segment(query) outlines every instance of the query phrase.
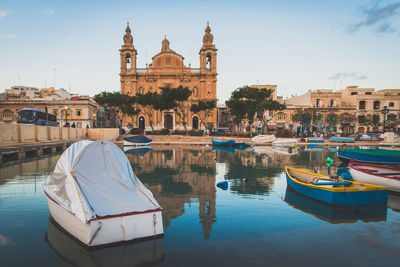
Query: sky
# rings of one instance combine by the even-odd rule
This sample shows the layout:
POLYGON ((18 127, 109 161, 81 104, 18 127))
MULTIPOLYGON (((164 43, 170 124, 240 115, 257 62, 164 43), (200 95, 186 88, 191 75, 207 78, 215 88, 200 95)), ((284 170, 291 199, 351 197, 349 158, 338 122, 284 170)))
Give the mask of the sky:
POLYGON ((400 0, 370 1, 353 0, 297 1, 282 0, 278 1, 261 0, 229 1, 206 0, 198 1, 162 1, 142 0, 86 1, 70 0, 36 1, 0 0, 0 92, 17 85, 64 88, 73 93, 92 96, 103 91, 120 91, 119 72, 120 62, 119 51, 128 20, 132 31, 134 45, 138 53, 137 66, 142 69, 161 48, 161 42, 166 34, 171 49, 184 56, 186 66, 190 63, 193 68, 199 68, 199 53, 206 24, 210 23, 215 45, 218 50, 217 61, 218 80, 217 85, 217 96, 221 104, 229 98, 233 90, 244 85, 265 84, 277 85, 278 95, 289 97, 318 89, 340 89, 350 85, 379 89, 400 89, 400 0))

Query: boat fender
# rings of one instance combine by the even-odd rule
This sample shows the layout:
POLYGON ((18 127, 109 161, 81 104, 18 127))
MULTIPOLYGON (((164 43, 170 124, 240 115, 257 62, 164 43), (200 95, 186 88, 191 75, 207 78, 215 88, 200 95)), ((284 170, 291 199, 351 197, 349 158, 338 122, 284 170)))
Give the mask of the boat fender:
POLYGON ((248 182, 248 178, 243 178, 242 181, 244 182, 248 182))
POLYGON ((226 181, 221 181, 223 182, 219 182, 217 183, 217 187, 218 187, 224 190, 227 190, 228 186, 228 182, 226 181))

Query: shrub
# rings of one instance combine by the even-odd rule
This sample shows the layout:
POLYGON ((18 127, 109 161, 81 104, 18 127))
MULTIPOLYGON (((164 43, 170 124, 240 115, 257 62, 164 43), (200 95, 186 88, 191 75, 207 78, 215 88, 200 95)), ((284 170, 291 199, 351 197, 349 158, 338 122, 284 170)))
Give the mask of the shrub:
POLYGON ((284 130, 278 130, 276 134, 276 137, 290 138, 293 137, 293 132, 291 130, 287 129, 282 129, 284 130))
POLYGON ((242 137, 250 137, 250 133, 246 132, 238 132, 234 134, 235 136, 242 137))
POLYGON ((228 131, 227 131, 223 134, 226 136, 232 136, 232 133, 228 131))
POLYGON ((186 132, 182 130, 175 130, 170 133, 173 135, 186 135, 186 132))
POLYGON ((161 135, 168 135, 170 132, 170 130, 166 128, 162 129, 159 133, 161 135))
POLYGON ((130 130, 130 134, 140 134, 140 129, 138 128, 133 128, 130 130))
POLYGON ((202 135, 202 131, 196 130, 191 130, 188 132, 190 136, 201 136, 202 135))

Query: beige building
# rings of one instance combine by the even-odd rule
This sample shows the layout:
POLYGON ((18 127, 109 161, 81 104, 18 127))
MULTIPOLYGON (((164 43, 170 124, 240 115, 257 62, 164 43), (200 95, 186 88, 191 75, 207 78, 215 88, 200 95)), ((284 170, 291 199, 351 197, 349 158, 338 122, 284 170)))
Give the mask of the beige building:
MULTIPOLYGON (((193 68, 184 64, 184 57, 174 51, 170 47, 170 42, 165 38, 162 40, 161 51, 152 58, 152 63, 143 68, 137 68, 137 52, 133 44, 133 38, 131 34, 131 30, 128 23, 123 40, 125 41, 120 50, 120 56, 121 66, 120 71, 121 93, 132 95, 139 93, 156 92, 160 92, 160 87, 169 87, 174 88, 180 86, 188 87, 193 93, 185 104, 187 123, 187 129, 201 129, 199 114, 194 114, 190 110, 191 105, 201 100, 204 101, 217 100, 216 96, 217 78, 217 50, 213 42, 213 36, 209 25, 207 24, 203 38, 203 43, 199 52, 200 60, 200 68, 193 68)), ((152 111, 154 129, 159 130, 163 128, 167 128, 173 130, 183 130, 183 124, 173 110, 169 110, 162 113, 158 111, 152 111)), ((142 113, 133 118, 139 127, 144 130, 150 130, 149 119, 146 114, 142 113)), ((212 123, 216 126, 217 122, 216 109, 214 109, 207 121, 212 123)), ((131 120, 123 120, 127 123, 131 120)))
POLYGON ((97 108, 97 104, 89 98, 82 98, 84 99, 72 100, 55 101, 24 99, 0 101, 0 123, 5 123, 16 124, 18 115, 16 112, 23 108, 33 108, 45 111, 46 106, 49 113, 57 114, 57 119, 60 124, 63 120, 63 125, 67 122, 71 125, 74 123, 77 128, 85 128, 87 127, 92 128, 94 123, 96 120, 97 108), (61 114, 63 115, 61 119, 61 114))

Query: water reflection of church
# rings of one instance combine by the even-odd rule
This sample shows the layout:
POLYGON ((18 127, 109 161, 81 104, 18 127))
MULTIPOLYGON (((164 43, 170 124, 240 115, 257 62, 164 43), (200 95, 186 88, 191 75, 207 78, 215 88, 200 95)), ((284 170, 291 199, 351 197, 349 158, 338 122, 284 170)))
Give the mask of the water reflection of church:
POLYGON ((184 205, 198 201, 199 205, 199 221, 202 226, 204 239, 208 240, 216 215, 215 159, 215 154, 208 149, 172 149, 169 147, 157 147, 157 151, 156 149, 142 157, 127 155, 134 168, 135 173, 141 180, 153 193, 155 197, 165 211, 163 215, 164 225, 167 228, 170 224, 172 219, 176 218, 184 214, 184 205))

